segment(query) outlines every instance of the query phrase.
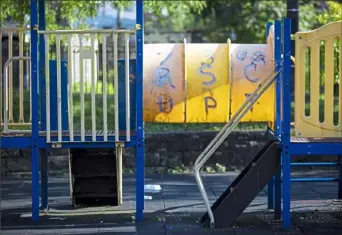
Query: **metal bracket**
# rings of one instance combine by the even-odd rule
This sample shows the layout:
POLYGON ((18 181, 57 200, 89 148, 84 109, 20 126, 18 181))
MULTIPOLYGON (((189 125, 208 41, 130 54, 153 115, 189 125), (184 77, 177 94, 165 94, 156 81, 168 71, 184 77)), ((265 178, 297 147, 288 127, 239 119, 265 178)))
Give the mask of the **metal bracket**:
POLYGON ((52 148, 61 148, 62 146, 62 144, 60 143, 52 143, 52 148))
POLYGON ((120 147, 124 148, 125 147, 125 143, 123 142, 115 142, 115 146, 116 148, 120 147))

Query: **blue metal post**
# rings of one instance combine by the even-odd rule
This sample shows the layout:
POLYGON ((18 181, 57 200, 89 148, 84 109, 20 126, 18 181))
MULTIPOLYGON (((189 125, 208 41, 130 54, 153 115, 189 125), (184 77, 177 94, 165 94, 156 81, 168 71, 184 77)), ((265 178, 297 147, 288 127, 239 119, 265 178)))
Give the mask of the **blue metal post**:
MULTIPOLYGON (((44 35, 40 34, 39 37, 39 85, 40 105, 41 113, 40 117, 41 121, 41 129, 46 131, 46 121, 45 88, 45 50, 44 35)), ((40 154, 41 160, 40 164, 41 182, 41 208, 47 210, 48 208, 48 157, 46 149, 41 149, 40 154)), ((39 30, 46 30, 45 11, 45 0, 39 0, 39 30)))
POLYGON ((143 111, 143 56, 144 34, 144 11, 143 0, 136 0, 136 29, 137 27, 136 36, 136 51, 137 55, 136 68, 136 100, 137 98, 136 107, 137 111, 136 113, 137 117, 136 138, 137 138, 136 143, 136 220, 143 220, 144 202, 144 175, 145 177, 144 168, 144 134, 143 111))
POLYGON ((275 178, 275 217, 276 219, 280 219, 281 217, 281 188, 282 184, 281 173, 282 171, 280 170, 276 173, 275 178))
POLYGON ((289 229, 291 225, 291 216, 290 211, 291 205, 291 197, 290 192, 291 188, 290 177, 291 171, 290 164, 291 160, 290 145, 290 128, 291 106, 291 62, 290 58, 291 54, 291 21, 288 17, 283 20, 283 55, 282 78, 282 96, 283 100, 282 105, 283 109, 282 134, 282 157, 283 179, 283 192, 282 190, 283 198, 283 226, 285 229, 289 229))
POLYGON ((339 158, 339 176, 338 191, 338 199, 342 199, 342 155, 340 155, 339 158))
MULTIPOLYGON (((281 135, 281 112, 282 108, 281 103, 281 77, 282 76, 278 75, 276 81, 276 106, 275 129, 275 135, 278 139, 281 135)), ((280 22, 279 20, 275 22, 274 37, 275 42, 274 56, 275 60, 276 72, 279 72, 281 68, 281 44, 282 46, 281 39, 281 20, 280 22)), ((281 215, 281 183, 282 185, 281 178, 281 169, 276 173, 275 180, 275 217, 276 219, 280 219, 281 215)))
MULTIPOLYGON (((272 178, 268 184, 268 188, 267 186, 268 192, 268 209, 274 209, 274 177, 272 177, 272 178)), ((269 35, 269 32, 270 28, 273 24, 272 22, 268 22, 266 25, 266 41, 269 35)), ((268 126, 267 128, 269 128, 268 126)))
POLYGON ((38 27, 37 7, 37 0, 30 0, 30 13, 31 17, 30 21, 31 45, 31 80, 32 112, 32 148, 31 146, 32 156, 32 219, 35 221, 39 220, 39 150, 38 141, 39 137, 38 122, 38 115, 39 111, 38 104, 38 88, 37 90, 38 80, 38 35, 37 31, 38 27))

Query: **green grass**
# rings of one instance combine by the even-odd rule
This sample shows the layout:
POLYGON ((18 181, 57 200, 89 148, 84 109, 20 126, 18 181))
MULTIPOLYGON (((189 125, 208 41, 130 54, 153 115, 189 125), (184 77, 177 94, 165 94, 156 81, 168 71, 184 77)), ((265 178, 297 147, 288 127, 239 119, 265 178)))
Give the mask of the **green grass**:
MULTIPOLYGON (((218 131, 223 127, 225 123, 188 123, 184 124, 162 123, 147 123, 146 122, 145 127, 146 132, 154 133, 167 132, 193 131, 218 131)), ((240 123, 236 128, 236 130, 261 130, 266 128, 266 123, 240 123)))
MULTIPOLYGON (((107 82, 107 95, 114 95, 115 91, 114 86, 112 82, 107 82)), ((103 86, 103 82, 101 81, 97 81, 95 86, 96 86, 95 90, 96 94, 102 94, 103 86)), ((84 88, 85 93, 91 93, 91 82, 85 82, 84 84, 85 90, 84 88)), ((80 92, 80 83, 76 83, 74 84, 73 85, 73 92, 80 92)))

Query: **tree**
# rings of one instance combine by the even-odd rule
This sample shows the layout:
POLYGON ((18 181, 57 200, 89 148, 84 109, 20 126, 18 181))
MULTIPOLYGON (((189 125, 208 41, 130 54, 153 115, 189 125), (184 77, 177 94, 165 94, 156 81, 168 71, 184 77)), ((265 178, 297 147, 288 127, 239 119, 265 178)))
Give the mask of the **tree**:
MULTIPOLYGON (((149 32, 185 32, 191 34, 192 42, 212 42, 225 43, 228 37, 234 42, 245 43, 265 43, 266 22, 286 18, 286 8, 287 0, 260 1, 254 0, 236 0, 224 1, 217 0, 213 1, 209 1, 197 8, 189 8, 185 7, 181 4, 177 5, 173 12, 165 12, 157 17, 153 11, 147 13, 146 21, 148 26, 149 32)), ((322 24, 318 20, 317 16, 323 13, 329 16, 331 9, 326 1, 298 0, 299 8, 299 31, 311 30, 318 27, 322 24)))
MULTIPOLYGON (((98 8, 109 2, 108 0, 70 0, 66 1, 60 0, 46 0, 46 14, 47 28, 51 30, 65 28, 71 28, 75 22, 80 23, 83 28, 87 27, 84 20, 89 17, 94 17, 97 13, 98 8), (59 24, 63 22, 63 26, 59 24)), ((10 20, 20 25, 29 25, 29 15, 30 13, 28 0, 0 0, 0 6, 1 10, 0 17, 0 21, 3 25, 4 20, 10 20)), ((162 16, 164 11, 177 15, 180 8, 186 9, 190 9, 194 12, 199 12, 205 4, 205 1, 145 1, 145 11, 154 13, 157 20, 162 16)), ((110 1, 110 2, 113 7, 120 10, 133 5, 135 1, 120 0, 110 1)))
POLYGON ((323 25, 331 22, 338 21, 342 20, 342 0, 341 3, 336 1, 329 1, 327 4, 329 10, 324 12, 317 17, 318 18, 318 22, 323 25))

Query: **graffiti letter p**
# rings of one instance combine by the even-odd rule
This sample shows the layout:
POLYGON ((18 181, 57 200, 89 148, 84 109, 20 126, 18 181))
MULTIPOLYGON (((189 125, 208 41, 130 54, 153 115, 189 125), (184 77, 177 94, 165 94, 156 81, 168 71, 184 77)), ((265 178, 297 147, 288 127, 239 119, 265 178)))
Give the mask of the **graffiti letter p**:
POLYGON ((213 108, 213 109, 217 107, 217 103, 215 99, 212 97, 206 97, 204 98, 205 104, 205 110, 208 115, 209 108, 213 108), (213 104, 209 104, 210 100, 212 103, 213 104))

